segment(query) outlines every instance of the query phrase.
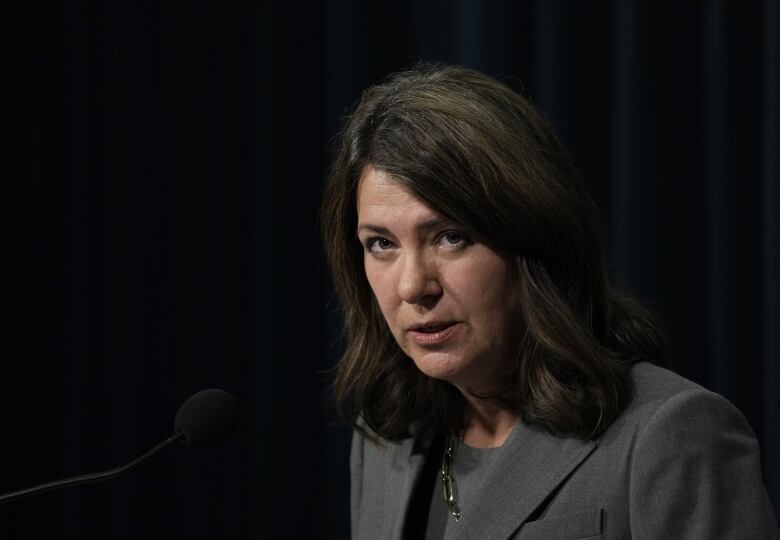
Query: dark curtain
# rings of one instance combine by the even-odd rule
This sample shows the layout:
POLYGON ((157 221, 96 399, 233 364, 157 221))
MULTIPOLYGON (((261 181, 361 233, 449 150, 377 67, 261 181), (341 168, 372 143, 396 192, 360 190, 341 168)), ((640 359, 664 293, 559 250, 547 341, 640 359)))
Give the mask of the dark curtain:
POLYGON ((766 483, 777 509, 780 498, 780 358, 778 94, 778 1, 596 2, 466 0, 372 4, 350 0, 310 2, 12 2, 0 7, 4 54, 0 157, 0 328, 1 492, 71 475, 109 468, 131 459, 171 434, 173 416, 182 400, 201 388, 222 387, 234 393, 241 405, 241 425, 229 443, 213 449, 172 449, 126 478, 0 506, 0 538, 344 538, 348 530, 348 431, 337 422, 327 400, 327 388, 340 350, 339 313, 323 258, 318 231, 318 206, 339 119, 367 85, 420 59, 463 64, 502 78, 531 97, 544 111, 574 155, 592 195, 602 209, 614 281, 633 290, 663 318, 672 344, 671 366, 681 374, 729 398, 743 411, 761 442, 766 483))

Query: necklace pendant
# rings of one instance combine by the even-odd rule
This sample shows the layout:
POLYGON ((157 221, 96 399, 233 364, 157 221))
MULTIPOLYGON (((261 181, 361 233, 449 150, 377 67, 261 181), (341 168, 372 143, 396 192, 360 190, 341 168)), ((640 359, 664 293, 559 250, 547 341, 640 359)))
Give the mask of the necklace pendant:
POLYGON ((449 510, 456 522, 460 520, 461 514, 457 500, 457 490, 455 481, 452 470, 452 465, 455 453, 457 440, 452 436, 450 436, 446 445, 442 461, 441 476, 443 492, 443 499, 449 510))

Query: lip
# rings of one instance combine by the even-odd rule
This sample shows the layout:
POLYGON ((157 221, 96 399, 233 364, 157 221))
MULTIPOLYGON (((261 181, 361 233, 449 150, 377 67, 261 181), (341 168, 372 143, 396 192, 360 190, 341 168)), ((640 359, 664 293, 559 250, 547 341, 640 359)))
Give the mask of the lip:
POLYGON ((420 345, 438 345, 443 343, 452 338, 457 332, 461 325, 456 321, 448 321, 446 322, 433 322, 414 326, 408 330, 409 337, 416 343, 420 345), (427 326, 436 326, 448 324, 448 326, 436 332, 422 332, 418 330, 427 326))
POLYGON ((411 325, 406 328, 407 330, 416 331, 427 327, 448 326, 457 322, 458 321, 452 320, 431 320, 427 321, 418 323, 411 325))

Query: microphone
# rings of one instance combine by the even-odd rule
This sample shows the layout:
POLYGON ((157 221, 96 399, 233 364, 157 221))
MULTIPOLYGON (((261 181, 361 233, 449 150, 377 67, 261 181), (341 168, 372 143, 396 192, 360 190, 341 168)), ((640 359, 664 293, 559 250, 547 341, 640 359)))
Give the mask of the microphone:
POLYGON ((233 430, 237 422, 238 406, 232 395, 222 389, 207 389, 194 394, 183 403, 176 414, 174 425, 174 435, 170 437, 129 463, 116 468, 96 473, 76 476, 23 489, 0 496, 0 504, 47 492, 106 480, 120 476, 134 469, 165 448, 178 441, 189 447, 202 447, 215 445, 225 439, 233 430))

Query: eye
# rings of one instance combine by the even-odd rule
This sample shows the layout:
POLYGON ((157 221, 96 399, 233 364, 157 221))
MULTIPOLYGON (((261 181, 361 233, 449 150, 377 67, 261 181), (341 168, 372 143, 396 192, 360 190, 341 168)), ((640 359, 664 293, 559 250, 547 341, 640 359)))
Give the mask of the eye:
POLYGON ((447 231, 441 235, 440 240, 446 247, 459 248, 464 247, 470 243, 470 241, 466 235, 458 231, 447 231))
POLYGON ((388 250, 393 247, 393 243, 387 239, 382 237, 373 237, 367 239, 365 243, 365 247, 370 251, 376 253, 380 253, 388 250))

